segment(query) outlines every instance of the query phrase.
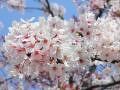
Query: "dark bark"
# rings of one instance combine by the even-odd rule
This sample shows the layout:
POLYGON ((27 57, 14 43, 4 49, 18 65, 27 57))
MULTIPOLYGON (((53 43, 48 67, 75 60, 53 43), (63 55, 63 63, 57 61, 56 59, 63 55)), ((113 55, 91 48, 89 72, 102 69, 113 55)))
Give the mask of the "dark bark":
POLYGON ((114 86, 120 84, 120 79, 119 81, 108 83, 108 84, 96 85, 91 86, 83 90, 93 90, 93 89, 105 87, 106 88, 114 86))

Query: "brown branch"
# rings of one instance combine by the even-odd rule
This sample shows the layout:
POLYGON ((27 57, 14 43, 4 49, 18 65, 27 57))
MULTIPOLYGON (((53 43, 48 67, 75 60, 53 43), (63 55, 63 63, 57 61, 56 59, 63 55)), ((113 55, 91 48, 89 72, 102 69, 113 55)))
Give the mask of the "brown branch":
POLYGON ((106 62, 104 63, 109 63, 113 64, 120 63, 120 60, 114 60, 110 61, 106 60, 102 60, 101 58, 97 57, 97 55, 94 56, 96 57, 91 57, 91 60, 92 62, 98 60, 96 61, 106 62))
POLYGON ((45 0, 45 3, 47 4, 42 3, 42 1, 40 0, 38 1, 46 7, 44 8, 32 7, 24 7, 24 9, 29 10, 40 10, 46 12, 48 12, 53 18, 54 16, 54 14, 52 10, 51 11, 51 7, 50 4, 48 0, 45 0))
POLYGON ((50 4, 48 0, 45 0, 47 5, 46 8, 51 15, 53 18, 54 16, 54 15, 51 9, 50 4))
POLYGON ((14 78, 13 77, 9 77, 11 78, 8 78, 2 81, 0 81, 0 85, 5 83, 5 82, 10 80, 14 78))
POLYGON ((120 80, 118 81, 106 84, 99 85, 95 85, 87 88, 83 90, 92 90, 96 88, 100 88, 105 87, 105 88, 110 87, 115 85, 120 84, 120 80))
MULTIPOLYGON (((49 0, 43 0, 46 2, 44 3, 40 0, 37 0, 41 3, 41 5, 42 3, 45 8, 41 8, 41 10, 48 13, 53 17, 55 16, 52 10, 51 11, 51 6, 49 2, 49 0)), ((64 19, 64 17, 60 15, 57 15, 62 19, 64 19)))

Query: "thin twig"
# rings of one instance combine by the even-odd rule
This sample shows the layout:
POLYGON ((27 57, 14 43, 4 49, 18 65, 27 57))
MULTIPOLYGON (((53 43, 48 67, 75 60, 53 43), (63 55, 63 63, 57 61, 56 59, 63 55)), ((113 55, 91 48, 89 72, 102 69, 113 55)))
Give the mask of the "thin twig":
POLYGON ((106 60, 101 60, 103 59, 99 58, 95 55, 95 57, 91 57, 91 61, 97 61, 95 60, 99 61, 109 63, 113 64, 120 63, 120 60, 114 60, 110 61, 106 60))
POLYGON ((42 8, 36 7, 24 7, 24 9, 29 10, 44 10, 42 8))

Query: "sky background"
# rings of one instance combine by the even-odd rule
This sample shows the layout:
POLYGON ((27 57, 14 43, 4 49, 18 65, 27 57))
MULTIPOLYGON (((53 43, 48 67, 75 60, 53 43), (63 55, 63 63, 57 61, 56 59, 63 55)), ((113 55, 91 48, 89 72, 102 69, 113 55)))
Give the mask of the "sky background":
MULTIPOLYGON (((30 17, 35 17, 37 21, 38 17, 45 15, 40 11, 38 10, 26 10, 23 12, 22 12, 15 10, 11 10, 5 7, 4 8, 0 8, 0 20, 4 25, 4 27, 0 29, 0 35, 6 35, 8 32, 8 26, 9 28, 14 20, 18 21, 22 18, 26 20, 32 18, 30 17)), ((73 15, 76 15, 76 9, 72 1, 73 0, 48 0, 51 2, 59 4, 65 7, 66 11, 64 18, 66 19, 70 19, 73 15)), ((33 7, 39 7, 39 3, 37 1, 33 0, 25 0, 26 2, 26 6, 33 7)))

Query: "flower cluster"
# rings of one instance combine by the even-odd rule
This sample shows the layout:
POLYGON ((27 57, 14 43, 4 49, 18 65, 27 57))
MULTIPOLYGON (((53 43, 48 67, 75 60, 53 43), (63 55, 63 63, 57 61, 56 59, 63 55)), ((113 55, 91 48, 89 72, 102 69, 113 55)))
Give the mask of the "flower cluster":
MULTIPOLYGON (((62 16, 64 12, 64 11, 60 5, 60 7, 55 4, 50 8, 49 9, 49 10, 53 10, 52 13, 56 16, 52 17, 50 15, 47 19, 43 17, 40 17, 39 21, 35 22, 32 22, 32 19, 27 21, 22 20, 19 22, 14 21, 12 25, 13 26, 9 28, 10 32, 8 34, 5 38, 5 42, 3 46, 4 47, 5 55, 7 58, 11 66, 9 67, 11 75, 15 76, 19 76, 19 78, 26 78, 29 80, 33 79, 32 80, 40 83, 44 86, 50 86, 50 87, 54 86, 55 90, 56 90, 57 85, 61 88, 70 88, 71 86, 75 87, 80 86, 78 87, 82 87, 86 84, 84 83, 89 83, 91 79, 96 79, 93 83, 100 82, 98 83, 103 83, 103 77, 101 81, 99 81, 98 78, 101 77, 98 73, 94 73, 97 65, 99 65, 98 61, 95 60, 97 60, 105 62, 115 63, 119 63, 120 54, 120 50, 119 48, 120 44, 120 40, 119 36, 120 32, 120 18, 118 17, 114 17, 110 14, 109 13, 107 17, 98 18, 96 21, 95 15, 93 12, 89 11, 90 12, 85 12, 78 17, 77 20, 72 19, 67 21, 62 19, 57 16, 62 16), (72 85, 75 80, 76 85, 72 85)), ((96 10, 97 9, 99 10, 104 8, 106 4, 106 0, 91 0, 91 8, 96 10)), ((109 76, 109 73, 111 73, 111 67, 108 67, 103 70, 104 74, 109 76)), ((109 77, 105 79, 112 79, 109 77)), ((104 83, 107 83, 112 80, 108 80, 110 81, 104 83)), ((113 5, 111 9, 112 9, 114 5, 113 5)))
POLYGON ((94 9, 104 8, 106 1, 107 0, 90 0, 90 4, 91 2, 90 6, 93 10, 94 9))
POLYGON ((72 20, 68 22, 69 21, 61 20, 60 18, 56 17, 48 17, 47 21, 45 18, 41 17, 39 21, 40 22, 36 22, 32 23, 31 21, 27 21, 15 22, 14 21, 12 27, 8 28, 11 30, 5 38, 4 49, 5 47, 5 54, 8 58, 8 60, 12 66, 11 74, 16 75, 23 75, 23 79, 24 77, 24 75, 35 77, 40 76, 42 76, 43 72, 48 73, 51 75, 49 77, 54 81, 56 77, 60 79, 64 72, 64 69, 69 67, 70 68, 79 66, 80 64, 83 65, 88 62, 87 59, 79 59, 81 58, 85 58, 85 56, 80 54, 81 48, 82 47, 81 42, 82 41, 80 32, 78 30, 80 29, 77 26, 78 22, 74 27, 74 21, 72 20))
POLYGON ((111 17, 106 17, 108 18, 104 17, 106 18, 101 18, 97 20, 94 24, 93 28, 89 31, 91 32, 89 40, 85 40, 85 47, 87 47, 87 49, 91 51, 89 52, 95 54, 93 55, 98 55, 98 57, 99 57, 103 60, 119 60, 120 56, 119 58, 120 55, 119 50, 120 41, 119 36, 120 30, 119 32, 120 28, 119 26, 120 24, 120 20, 119 18, 115 18, 115 19, 111 17))
POLYGON ((110 0, 109 4, 111 5, 111 12, 112 12, 114 16, 120 16, 120 0, 110 0))

